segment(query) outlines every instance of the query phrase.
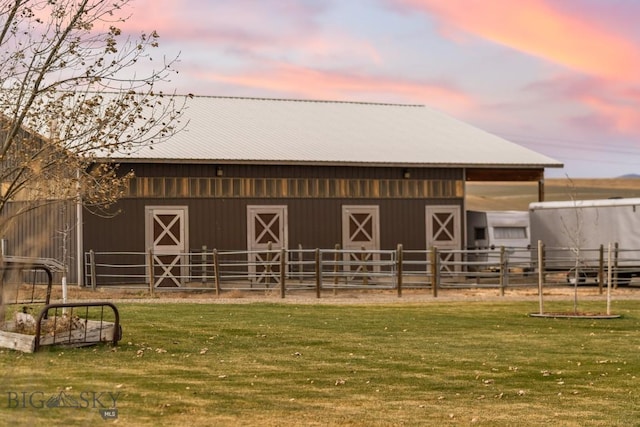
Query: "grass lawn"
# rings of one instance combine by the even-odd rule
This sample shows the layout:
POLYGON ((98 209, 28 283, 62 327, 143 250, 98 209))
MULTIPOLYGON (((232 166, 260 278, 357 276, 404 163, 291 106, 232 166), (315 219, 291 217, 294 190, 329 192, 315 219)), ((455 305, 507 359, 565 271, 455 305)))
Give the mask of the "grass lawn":
POLYGON ((615 320, 557 319, 530 318, 526 315, 537 310, 536 302, 437 302, 425 304, 354 305, 232 304, 119 304, 125 336, 115 349, 107 345, 79 349, 47 348, 33 355, 1 350, 0 420, 14 420, 10 425, 46 426, 105 425, 115 423, 128 426, 295 425, 320 425, 389 426, 393 425, 576 426, 637 426, 640 419, 640 305, 634 300, 613 302, 613 311, 624 316, 615 320), (116 406, 117 420, 99 411, 116 406), (46 406, 53 401, 62 407, 46 406))

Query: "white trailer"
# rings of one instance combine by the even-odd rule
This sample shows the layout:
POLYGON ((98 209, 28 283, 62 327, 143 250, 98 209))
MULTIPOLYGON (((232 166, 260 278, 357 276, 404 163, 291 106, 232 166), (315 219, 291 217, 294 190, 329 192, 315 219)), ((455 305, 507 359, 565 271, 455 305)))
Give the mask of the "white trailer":
POLYGON ((529 210, 531 233, 531 246, 536 247, 538 241, 542 241, 546 248, 553 248, 554 256, 547 261, 547 267, 556 270, 571 270, 582 267, 584 276, 594 276, 595 267, 598 263, 597 258, 591 255, 602 246, 606 252, 609 244, 617 244, 619 249, 615 254, 615 258, 619 282, 624 280, 628 283, 631 277, 640 275, 640 198, 587 200, 552 202, 538 202, 529 204, 529 210))
MULTIPOLYGON (((466 211, 467 229, 467 248, 470 252, 470 262, 486 263, 490 270, 500 265, 502 247, 508 255, 510 266, 519 265, 530 266, 530 254, 529 250, 530 236, 529 213, 525 211, 471 211, 466 211)), ((480 263, 476 269, 483 269, 480 263)))

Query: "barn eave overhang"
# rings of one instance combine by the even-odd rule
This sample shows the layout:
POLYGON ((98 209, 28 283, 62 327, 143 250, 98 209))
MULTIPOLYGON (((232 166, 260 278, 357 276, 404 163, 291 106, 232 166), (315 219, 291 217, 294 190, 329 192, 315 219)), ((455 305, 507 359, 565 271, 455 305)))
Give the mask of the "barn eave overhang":
POLYGON ((416 168, 462 168, 472 171, 479 170, 510 169, 533 169, 560 168, 565 166, 561 163, 532 164, 528 163, 483 163, 431 162, 382 162, 374 161, 370 162, 360 161, 284 160, 226 159, 201 159, 195 158, 187 159, 151 158, 115 157, 102 159, 97 161, 117 163, 172 164, 204 164, 221 165, 230 164, 253 165, 292 166, 336 166, 359 167, 393 167, 416 168))

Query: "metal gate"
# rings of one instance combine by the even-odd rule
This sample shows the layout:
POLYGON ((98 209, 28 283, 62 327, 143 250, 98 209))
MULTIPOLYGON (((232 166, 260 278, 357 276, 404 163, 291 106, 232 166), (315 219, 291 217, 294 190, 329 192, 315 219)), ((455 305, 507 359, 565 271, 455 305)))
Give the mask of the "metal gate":
POLYGON ((259 206, 249 205, 247 209, 247 243, 249 262, 249 272, 253 283, 262 284, 266 286, 280 282, 280 267, 281 249, 288 248, 288 229, 287 206, 279 205, 263 205, 259 206))
POLYGON ((180 287, 183 283, 183 279, 187 274, 187 263, 184 257, 188 247, 188 206, 146 206, 145 211, 145 233, 146 247, 153 252, 153 271, 155 279, 154 287, 180 287))
MULTIPOLYGON (((461 250, 461 239, 460 235, 461 231, 460 220, 460 207, 456 206, 426 206, 426 242, 427 248, 436 247, 439 251, 456 250, 461 250)), ((459 261, 460 255, 455 252, 444 253, 440 252, 440 261, 445 262, 459 261)), ((454 268, 442 263, 444 271, 451 271, 455 270, 454 268)))

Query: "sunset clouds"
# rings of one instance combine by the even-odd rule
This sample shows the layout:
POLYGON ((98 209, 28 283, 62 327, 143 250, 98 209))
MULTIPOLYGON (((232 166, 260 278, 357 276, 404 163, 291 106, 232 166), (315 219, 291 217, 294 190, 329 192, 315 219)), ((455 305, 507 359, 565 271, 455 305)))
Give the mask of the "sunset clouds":
POLYGON ((640 30, 636 20, 640 13, 640 3, 624 0, 446 0, 233 0, 133 0, 124 30, 130 34, 158 30, 162 51, 168 57, 180 55, 179 74, 166 88, 203 95, 300 98, 426 104, 564 162, 568 166, 560 173, 583 177, 594 173, 588 159, 598 163, 606 155, 611 165, 604 174, 640 173, 640 30), (629 153, 637 152, 636 162, 629 153))
POLYGON ((435 16, 443 26, 451 26, 474 36, 482 38, 572 69, 586 74, 615 79, 634 79, 640 71, 640 57, 637 46, 621 34, 617 34, 614 28, 607 28, 594 19, 582 19, 577 13, 581 5, 579 1, 565 2, 565 6, 572 2, 576 8, 566 9, 557 8, 560 3, 547 0, 446 0, 397 0, 397 4, 435 16))

